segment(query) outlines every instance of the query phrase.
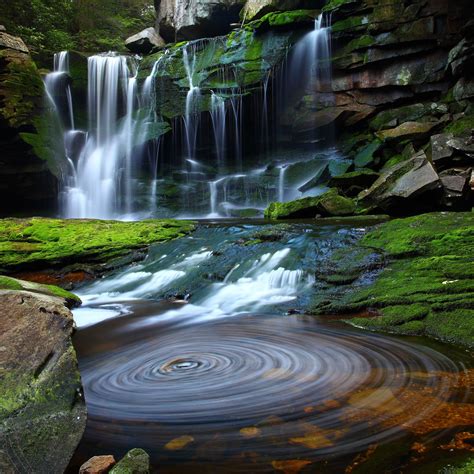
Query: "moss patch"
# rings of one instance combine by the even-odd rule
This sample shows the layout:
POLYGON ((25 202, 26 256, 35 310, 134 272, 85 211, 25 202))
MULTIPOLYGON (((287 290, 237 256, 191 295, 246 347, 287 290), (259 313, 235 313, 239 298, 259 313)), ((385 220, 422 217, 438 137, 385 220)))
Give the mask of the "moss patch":
POLYGON ((34 268, 61 267, 71 263, 83 262, 92 263, 103 263, 126 255, 135 249, 143 249, 152 243, 165 241, 185 235, 194 228, 194 224, 188 221, 166 220, 147 220, 139 222, 126 222, 91 220, 69 220, 33 218, 31 219, 8 219, 0 220, 0 272, 9 273, 26 268, 34 268))
POLYGON ((387 222, 371 231, 353 248, 334 255, 328 265, 336 267, 339 261, 351 261, 355 252, 360 252, 361 247, 384 253, 386 264, 383 270, 371 278, 370 273, 372 269, 365 267, 356 276, 357 283, 334 291, 328 288, 326 295, 315 300, 313 310, 318 313, 339 313, 359 311, 372 308, 377 311, 377 316, 366 318, 355 318, 348 321, 352 324, 368 329, 404 334, 422 334, 453 343, 474 347, 474 258, 471 253, 474 246, 474 213, 433 213, 387 222))

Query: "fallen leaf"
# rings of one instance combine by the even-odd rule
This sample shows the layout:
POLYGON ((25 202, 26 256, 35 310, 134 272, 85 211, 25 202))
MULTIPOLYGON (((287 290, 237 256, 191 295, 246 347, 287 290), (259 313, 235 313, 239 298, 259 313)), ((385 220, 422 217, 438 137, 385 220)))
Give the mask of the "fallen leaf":
POLYGON ((252 438, 260 435, 261 434, 261 430, 256 427, 247 427, 240 429, 240 433, 243 437, 248 438, 252 438))
POLYGON ((301 460, 286 460, 280 461, 274 460, 276 461, 272 461, 272 467, 277 470, 282 471, 286 474, 297 474, 303 468, 308 465, 312 463, 311 461, 301 460))
POLYGON ((188 445, 190 443, 194 441, 194 437, 187 435, 186 435, 174 439, 170 441, 165 445, 165 449, 175 451, 173 450, 178 450, 182 449, 188 445))

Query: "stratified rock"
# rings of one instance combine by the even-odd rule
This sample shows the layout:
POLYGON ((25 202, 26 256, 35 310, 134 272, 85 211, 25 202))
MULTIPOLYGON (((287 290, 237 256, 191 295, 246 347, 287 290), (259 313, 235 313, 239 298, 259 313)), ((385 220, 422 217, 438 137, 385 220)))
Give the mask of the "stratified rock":
POLYGON ((115 466, 110 472, 110 474, 147 474, 150 472, 149 455, 142 449, 136 448, 129 451, 115 466))
POLYGON ((165 41, 159 35, 153 27, 145 29, 138 33, 130 37, 125 40, 125 45, 131 52, 139 54, 147 54, 152 51, 153 48, 159 48, 165 46, 165 41))
POLYGON ((104 455, 100 456, 95 456, 90 459, 80 467, 79 474, 107 474, 110 470, 116 463, 114 456, 110 455, 104 455))
MULTIPOLYGON (((73 321, 72 313, 66 308, 64 298, 14 289, 0 290, 0 303, 1 309, 0 328, 0 469, 2 473, 30 472, 63 474, 82 436, 86 420, 86 408, 83 400, 76 356, 71 340, 73 321)), ((8 283, 14 287, 16 281, 8 283)))
POLYGON ((166 41, 170 42, 182 40, 188 40, 221 35, 227 33, 231 30, 231 24, 239 21, 239 13, 246 0, 190 0, 186 1, 164 0, 154 2, 157 13, 157 23, 159 26, 159 33, 166 41))
POLYGON ((376 134, 381 140, 408 140, 421 139, 425 138, 436 125, 436 123, 428 122, 427 123, 421 122, 405 122, 395 128, 381 131, 376 134))
POLYGON ((54 128, 56 124, 44 99, 44 85, 39 72, 31 58, 22 39, 0 31, 0 202, 8 203, 8 206, 2 206, 2 213, 23 211, 34 212, 54 208, 57 196, 57 176, 59 172, 57 157, 61 156, 60 141, 55 140, 54 128))
POLYGON ((441 183, 438 175, 424 153, 420 152, 414 157, 398 164, 386 170, 369 189, 358 195, 359 204, 368 209, 381 209, 390 214, 396 214, 434 208, 437 202, 436 191, 440 191, 441 183))

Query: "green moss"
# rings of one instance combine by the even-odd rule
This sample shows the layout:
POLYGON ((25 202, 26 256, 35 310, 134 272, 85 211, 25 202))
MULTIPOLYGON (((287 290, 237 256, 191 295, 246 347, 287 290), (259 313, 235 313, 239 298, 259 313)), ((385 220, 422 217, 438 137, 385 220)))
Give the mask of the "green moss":
POLYGON ((314 20, 319 13, 317 10, 291 10, 293 11, 275 12, 271 12, 265 15, 261 18, 250 22, 245 25, 245 28, 249 30, 257 30, 272 27, 280 27, 302 22, 306 22, 314 20))
MULTIPOLYGON (((315 312, 348 312, 374 308, 378 310, 379 316, 375 318, 356 318, 352 323, 369 329, 411 334, 422 333, 449 342, 474 347, 474 258, 471 253, 474 246, 474 213, 434 213, 387 222, 371 231, 360 241, 359 246, 378 250, 385 254, 386 267, 370 285, 363 285, 332 294, 331 300, 321 298, 315 302, 315 312)), ((340 255, 338 259, 351 259, 354 249, 340 255)))
POLYGON ((449 124, 445 129, 445 133, 451 133, 456 136, 461 136, 466 134, 470 134, 474 128, 474 115, 464 117, 460 119, 449 124))
POLYGON ((22 290, 23 288, 21 284, 16 280, 15 279, 3 276, 0 276, 0 289, 7 290, 22 290))
POLYGON ((264 213, 264 217, 272 219, 314 218, 319 214, 326 216, 345 216, 354 214, 356 208, 353 200, 339 195, 337 190, 334 188, 320 196, 314 197, 309 197, 283 203, 279 202, 271 203, 266 209, 264 213))
POLYGON ((110 472, 110 474, 149 474, 149 455, 142 449, 136 448, 131 450, 114 466, 110 472))
POLYGON ((354 159, 354 165, 358 168, 362 168, 367 166, 373 163, 375 159, 374 155, 379 149, 382 145, 382 140, 376 139, 360 150, 356 155, 354 159))
POLYGON ((139 222, 127 222, 88 220, 68 220, 34 218, 30 219, 8 219, 0 220, 0 271, 9 272, 25 267, 32 268, 41 268, 53 266, 63 266, 68 263, 75 262, 83 262, 98 263, 127 255, 134 249, 142 249, 153 243, 164 241, 182 236, 193 229, 193 224, 187 221, 167 220, 147 220, 139 222))
POLYGON ((337 9, 341 8, 342 6, 357 2, 357 0, 330 0, 323 8, 324 13, 325 12, 330 12, 337 9))

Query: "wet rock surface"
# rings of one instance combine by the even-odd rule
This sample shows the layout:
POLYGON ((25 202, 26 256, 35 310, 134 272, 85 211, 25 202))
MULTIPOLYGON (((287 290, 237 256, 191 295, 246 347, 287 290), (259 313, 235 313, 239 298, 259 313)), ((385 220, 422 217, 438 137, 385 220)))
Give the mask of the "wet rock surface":
MULTIPOLYGON (((51 288, 46 288, 43 294, 36 285, 36 291, 24 290, 0 289, 0 302, 2 309, 0 325, 0 470, 5 473, 34 472, 63 473, 81 438, 85 427, 86 413, 75 352, 71 342, 73 319, 64 299, 56 296, 51 296, 51 288)), ((24 282, 23 287, 28 288, 31 284, 24 282)))

